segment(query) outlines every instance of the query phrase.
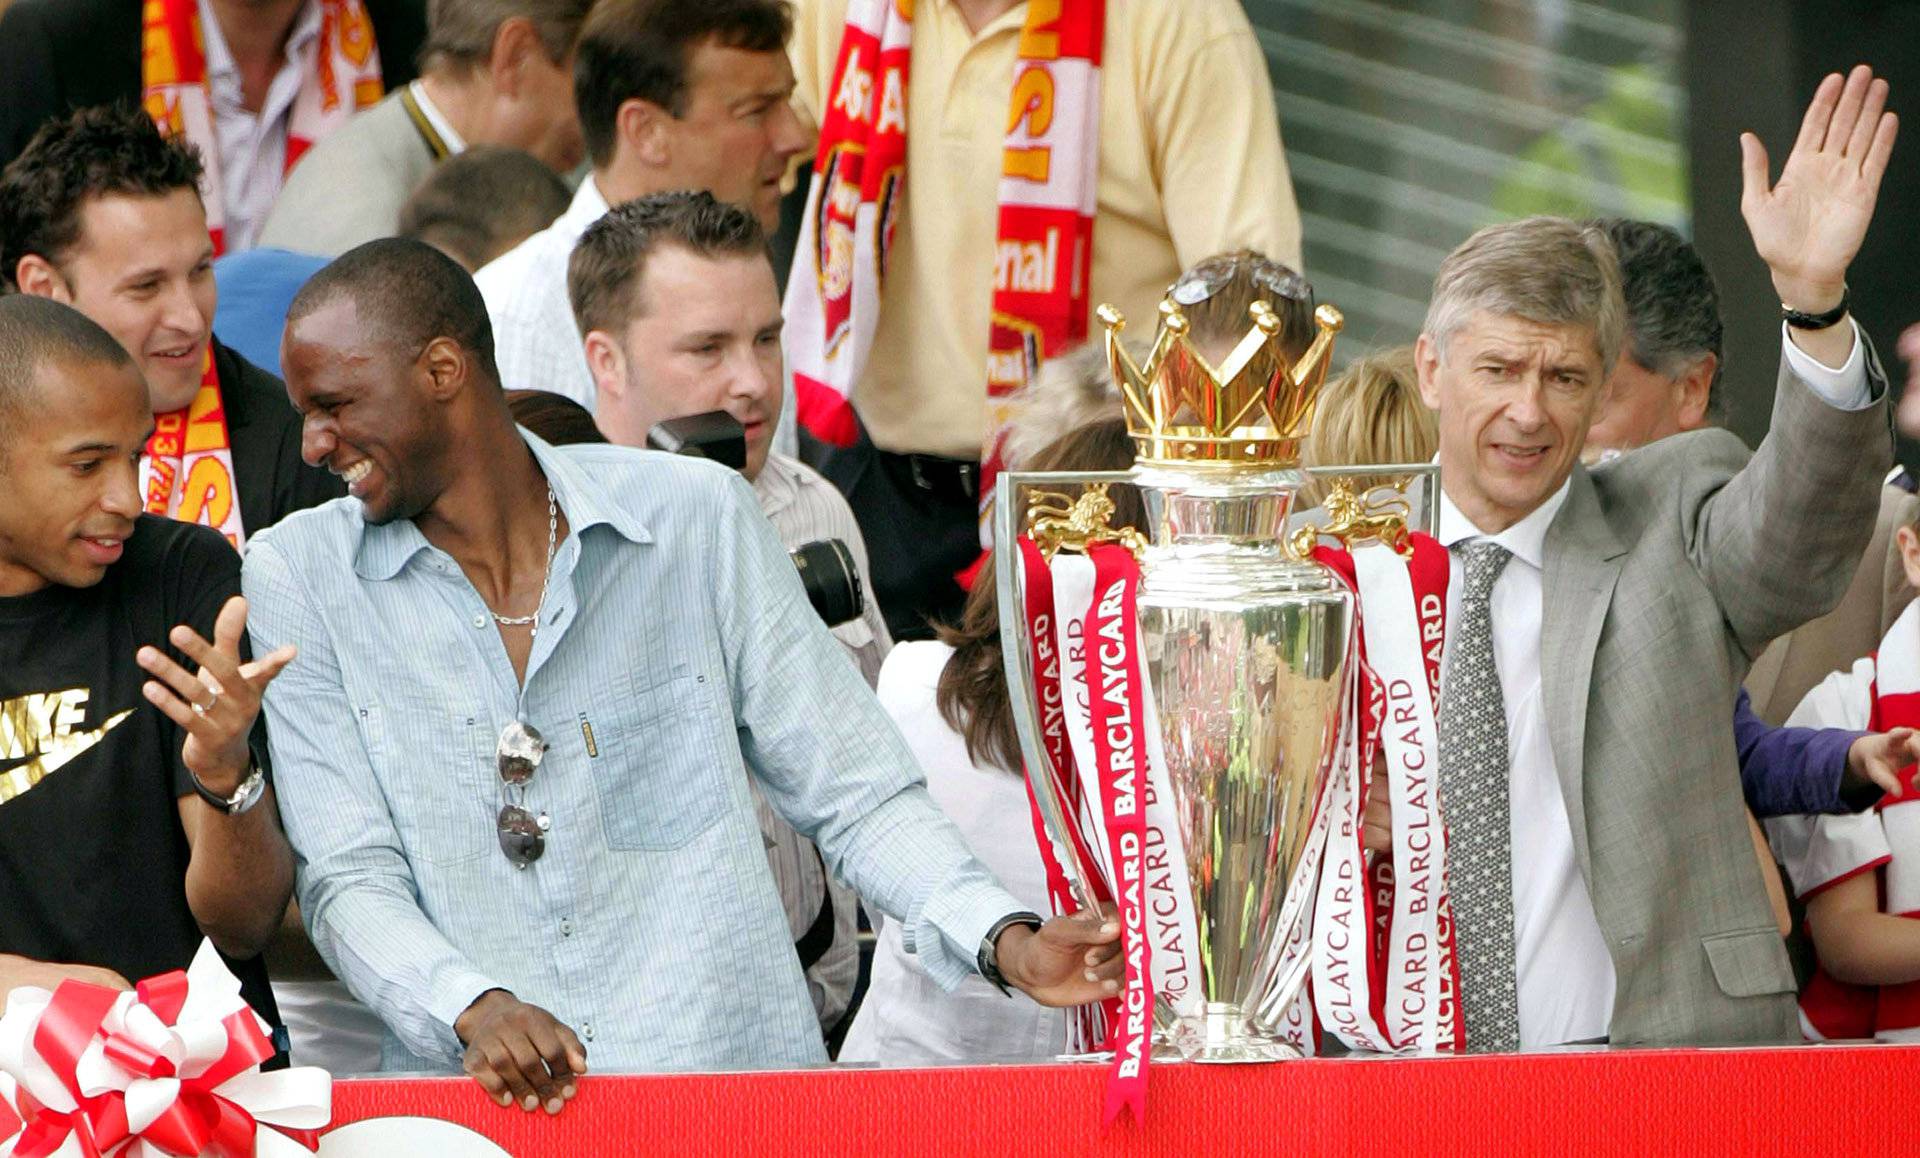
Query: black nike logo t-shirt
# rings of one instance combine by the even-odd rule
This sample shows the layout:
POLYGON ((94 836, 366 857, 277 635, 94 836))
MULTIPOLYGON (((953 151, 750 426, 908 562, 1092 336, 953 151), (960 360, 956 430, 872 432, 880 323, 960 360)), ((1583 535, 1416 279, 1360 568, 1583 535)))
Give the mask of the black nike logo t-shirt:
MULTIPOLYGON (((118 560, 92 588, 49 587, 25 596, 0 598, 0 951, 35 959, 106 966, 132 981, 188 965, 203 938, 184 893, 189 851, 176 800, 195 793, 182 759, 183 732, 140 694, 146 675, 134 659, 141 645, 159 645, 191 671, 193 665, 166 643, 169 629, 184 622, 210 640, 218 610, 240 590, 240 558, 222 536, 208 528, 142 515, 118 560)), ((242 982, 245 999, 269 1022, 279 1024, 261 959, 228 963, 242 982)))

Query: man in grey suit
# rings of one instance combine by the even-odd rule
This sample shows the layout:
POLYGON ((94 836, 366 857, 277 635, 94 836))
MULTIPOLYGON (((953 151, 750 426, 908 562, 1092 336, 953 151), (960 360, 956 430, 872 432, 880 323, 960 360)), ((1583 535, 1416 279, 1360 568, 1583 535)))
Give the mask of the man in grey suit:
POLYGON ((1440 413, 1441 535, 1453 558, 1447 667, 1440 711, 1441 780, 1450 836, 1450 882, 1469 1048, 1494 1051, 1604 1038, 1620 1044, 1760 1041, 1796 1038, 1792 974, 1769 908, 1746 823, 1728 708, 1750 660, 1774 637, 1831 608, 1847 584, 1873 524, 1879 481, 1891 462, 1883 373, 1845 312, 1845 273, 1864 236, 1895 133, 1884 86, 1863 67, 1821 84, 1777 184, 1757 137, 1743 136, 1743 215, 1788 314, 1771 434, 1753 455, 1724 430, 1683 433, 1589 470, 1579 455, 1623 339, 1624 310, 1614 249, 1599 228, 1543 217, 1481 230, 1443 263, 1416 354, 1423 397, 1440 413))
POLYGON ((574 44, 592 0, 431 0, 420 79, 397 89, 310 150, 291 172, 258 237, 259 245, 333 258, 368 240, 397 235, 403 204, 440 161, 478 145, 498 145, 527 151, 557 172, 566 173, 583 161, 585 149, 573 101, 571 75, 574 44))

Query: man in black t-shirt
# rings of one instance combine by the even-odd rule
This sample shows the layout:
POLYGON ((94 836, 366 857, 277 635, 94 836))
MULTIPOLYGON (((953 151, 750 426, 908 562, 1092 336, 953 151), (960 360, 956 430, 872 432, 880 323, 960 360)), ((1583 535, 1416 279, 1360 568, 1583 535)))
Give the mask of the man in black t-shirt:
POLYGON ((292 859, 253 743, 262 689, 291 658, 290 648, 250 663, 241 655, 246 613, 236 552, 214 530, 141 514, 137 462, 153 423, 142 375, 115 339, 75 310, 38 297, 0 297, 0 709, 0 997, 17 985, 53 986, 67 976, 124 988, 127 982, 188 964, 204 934, 228 956, 250 1004, 271 1022, 278 1020, 258 955, 279 921, 292 887, 292 859))
POLYGON ((142 466, 142 509, 219 529, 236 545, 293 511, 313 506, 345 493, 339 479, 300 460, 300 425, 281 381, 223 346, 211 335, 218 294, 212 269, 214 249, 198 187, 203 163, 190 145, 165 137, 139 107, 85 109, 44 126, 27 149, 0 173, 0 279, 24 292, 69 303, 114 335, 133 357, 147 383, 157 428, 142 466))

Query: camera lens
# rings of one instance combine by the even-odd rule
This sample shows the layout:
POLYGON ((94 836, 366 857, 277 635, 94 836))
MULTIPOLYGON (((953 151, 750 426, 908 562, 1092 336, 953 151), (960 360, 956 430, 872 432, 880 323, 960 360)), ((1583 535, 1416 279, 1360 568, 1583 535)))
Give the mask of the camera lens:
POLYGON ((832 539, 807 543, 790 554, 810 604, 826 625, 833 627, 859 617, 864 610, 864 594, 854 559, 843 541, 832 539))

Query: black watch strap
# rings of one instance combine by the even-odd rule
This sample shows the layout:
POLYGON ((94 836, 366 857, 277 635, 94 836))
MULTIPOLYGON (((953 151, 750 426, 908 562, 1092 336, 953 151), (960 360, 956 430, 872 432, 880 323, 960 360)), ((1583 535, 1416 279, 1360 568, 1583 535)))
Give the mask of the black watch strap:
POLYGON ((222 797, 207 787, 188 769, 188 776, 197 794, 209 804, 224 814, 239 815, 249 811, 264 796, 265 780, 260 764, 256 761, 252 761, 246 774, 240 782, 233 797, 222 797))
POLYGON ((1037 931, 1044 922, 1038 914, 1031 911, 1018 911, 1009 914, 996 921, 983 938, 977 954, 976 963, 980 975, 1010 998, 1013 994, 997 965, 997 942, 1006 930, 1015 925, 1025 925, 1037 931))
POLYGON ((1782 303, 1782 317, 1787 325, 1796 329, 1811 330, 1822 330, 1832 327, 1848 314, 1850 307, 1850 291, 1844 286, 1842 297, 1838 304, 1831 309, 1822 313, 1813 314, 1795 310, 1782 303))

